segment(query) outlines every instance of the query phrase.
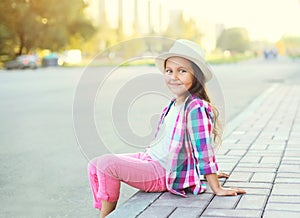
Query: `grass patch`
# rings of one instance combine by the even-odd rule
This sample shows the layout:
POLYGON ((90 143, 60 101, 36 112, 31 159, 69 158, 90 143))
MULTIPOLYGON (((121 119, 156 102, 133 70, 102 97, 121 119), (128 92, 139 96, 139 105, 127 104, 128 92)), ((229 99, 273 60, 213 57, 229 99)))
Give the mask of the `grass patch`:
POLYGON ((120 66, 155 66, 155 63, 154 59, 140 59, 138 60, 130 61, 122 63, 120 66))
POLYGON ((240 54, 236 54, 234 55, 227 56, 221 55, 211 55, 207 57, 207 62, 211 64, 222 64, 231 63, 235 63, 246 60, 252 59, 255 56, 251 55, 240 54))
POLYGON ((300 54, 296 54, 298 55, 290 55, 289 58, 291 58, 293 60, 299 60, 300 58, 300 54))

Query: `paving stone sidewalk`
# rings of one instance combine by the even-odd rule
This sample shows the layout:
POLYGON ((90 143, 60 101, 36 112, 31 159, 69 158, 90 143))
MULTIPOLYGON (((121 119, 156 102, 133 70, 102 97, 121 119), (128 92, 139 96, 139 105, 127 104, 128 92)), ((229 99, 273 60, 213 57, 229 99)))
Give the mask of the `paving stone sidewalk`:
POLYGON ((191 194, 186 198, 167 193, 150 193, 138 192, 111 214, 109 218, 117 217, 126 218, 134 217, 143 218, 159 218, 226 217, 235 217, 296 218, 300 217, 300 95, 300 86, 293 84, 281 84, 272 89, 257 106, 246 113, 246 117, 227 135, 221 147, 217 152, 217 158, 220 166, 220 170, 231 174, 229 179, 219 181, 226 187, 240 187, 246 189, 247 194, 230 197, 222 197, 216 196, 209 190, 203 194, 195 196, 191 194))

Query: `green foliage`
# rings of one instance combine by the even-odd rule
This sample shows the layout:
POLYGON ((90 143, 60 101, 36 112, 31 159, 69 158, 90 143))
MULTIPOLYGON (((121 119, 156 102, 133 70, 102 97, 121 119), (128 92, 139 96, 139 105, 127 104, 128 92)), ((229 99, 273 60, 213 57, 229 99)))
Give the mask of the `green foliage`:
POLYGON ((286 54, 292 57, 299 58, 300 56, 300 37, 298 36, 284 36, 286 37, 282 37, 282 39, 280 41, 280 45, 282 45, 283 49, 284 49, 286 54))
POLYGON ((164 35, 170 38, 183 38, 191 40, 196 42, 200 42, 201 40, 202 35, 197 27, 196 22, 192 19, 186 20, 184 17, 182 12, 175 17, 174 16, 174 20, 172 20, 167 29, 164 35))
POLYGON ((7 27, 2 24, 0 24, 0 56, 9 56, 13 55, 13 53, 10 48, 12 47, 14 40, 12 35, 8 29, 7 28, 7 27))
POLYGON ((299 46, 300 44, 300 37, 298 36, 299 37, 293 36, 286 36, 281 39, 284 43, 291 45, 294 45, 299 46))
POLYGON ((86 6, 83 0, 30 0, 1 0, 0 5, 0 52, 5 52, 8 48, 12 51, 15 51, 17 54, 28 53, 36 49, 48 49, 58 51, 69 45, 73 37, 77 38, 77 44, 91 37, 95 33, 95 28, 87 18, 85 17, 84 10, 86 6), (8 34, 10 37, 6 37, 8 34), (6 45, 5 49, 3 45, 6 45))
POLYGON ((250 42, 247 30, 243 28, 232 28, 228 29, 225 29, 221 34, 217 41, 217 46, 223 50, 223 51, 228 50, 234 52, 245 52, 250 46, 250 42))
POLYGON ((247 54, 243 53, 244 54, 238 53, 236 53, 236 54, 228 56, 217 54, 219 55, 213 54, 212 54, 206 58, 208 63, 213 64, 221 64, 236 63, 238 62, 247 60, 252 58, 255 56, 251 53, 247 54))

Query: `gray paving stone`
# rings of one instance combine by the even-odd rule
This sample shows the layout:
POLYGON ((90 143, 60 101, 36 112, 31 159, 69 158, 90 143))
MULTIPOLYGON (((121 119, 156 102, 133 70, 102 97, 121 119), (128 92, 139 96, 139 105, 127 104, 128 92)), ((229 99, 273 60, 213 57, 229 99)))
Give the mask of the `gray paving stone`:
POLYGON ((300 178, 287 178, 279 177, 281 178, 276 178, 275 181, 275 183, 296 183, 300 184, 300 178))
POLYGON ((285 154, 283 155, 286 157, 299 157, 300 155, 300 150, 286 150, 285 154))
POLYGON ((253 172, 255 168, 255 172, 266 172, 264 173, 276 172, 277 170, 277 168, 275 167, 272 168, 268 167, 263 168, 263 167, 258 168, 257 166, 256 169, 253 165, 253 167, 249 167, 239 166, 236 168, 235 167, 235 171, 244 172, 253 172))
POLYGON ((288 147, 293 146, 299 145, 299 140, 297 139, 289 139, 288 143, 288 147))
POLYGON ((218 162, 225 163, 234 163, 234 164, 238 163, 238 162, 240 158, 241 157, 229 156, 217 156, 217 158, 218 162))
POLYGON ((269 198, 268 202, 275 203, 295 203, 300 204, 300 196, 289 196, 275 195, 271 195, 269 198))
POLYGON ((295 165, 285 164, 281 164, 278 171, 280 172, 284 172, 299 173, 300 171, 300 164, 295 165))
POLYGON ((281 164, 284 165, 300 165, 300 158, 296 159, 297 158, 293 159, 286 159, 282 160, 281 164))
MULTIPOLYGON (((166 218, 177 208, 170 206, 152 206, 148 208, 146 208, 148 209, 144 211, 137 217, 140 218, 166 218)), ((127 216, 120 216, 125 218, 127 216)))
POLYGON ((115 218, 124 217, 128 218, 135 217, 142 211, 146 208, 149 207, 147 206, 156 200, 161 194, 162 193, 152 193, 138 192, 134 195, 127 201, 123 204, 119 206, 117 210, 113 211, 108 217, 111 218, 115 218))
POLYGON ((260 163, 264 164, 267 163, 273 163, 278 164, 281 160, 281 156, 274 157, 268 156, 264 157, 266 156, 264 156, 261 161, 260 163))
POLYGON ((216 155, 218 156, 227 154, 229 151, 229 149, 227 148, 223 148, 223 147, 222 145, 222 149, 216 151, 216 155))
POLYGON ((244 148, 249 146, 249 145, 253 143, 255 137, 250 137, 249 135, 249 137, 241 139, 237 142, 238 145, 242 145, 244 148))
POLYGON ((189 208, 179 207, 181 208, 176 208, 175 211, 167 218, 198 218, 203 211, 198 208, 189 208))
POLYGON ((270 151, 279 151, 280 149, 280 151, 284 150, 285 145, 279 144, 281 145, 274 144, 272 145, 268 145, 267 150, 270 151))
POLYGON ((202 209, 206 207, 212 198, 213 196, 213 194, 204 193, 198 195, 188 194, 188 197, 186 198, 179 196, 166 192, 151 205, 156 206, 170 206, 179 207, 183 206, 186 207, 197 208, 202 209))
POLYGON ((282 160, 282 164, 286 164, 284 165, 289 164, 300 164, 300 158, 298 157, 284 157, 282 160))
POLYGON ((282 146, 286 144, 287 143, 277 142, 278 141, 274 141, 272 142, 271 143, 270 141, 269 146, 282 146))
POLYGON ((234 209, 236 206, 241 197, 241 195, 237 195, 239 196, 215 196, 211 202, 210 203, 208 207, 210 209, 214 208, 223 209, 234 209))
POLYGON ((295 121, 295 122, 292 128, 291 135, 290 133, 290 138, 296 139, 300 140, 300 133, 299 135, 300 128, 300 124, 299 126, 300 121, 299 118, 298 120, 296 116, 295 121), (298 132, 297 130, 298 127, 298 132))
POLYGON ((243 195, 241 199, 236 208, 239 209, 254 209, 263 210, 267 200, 267 196, 261 195, 249 195, 245 194, 247 195, 243 195))
POLYGON ((244 150, 238 149, 233 149, 235 150, 231 149, 226 155, 227 156, 242 156, 247 152, 244 148, 244 150))
POLYGON ((267 189, 269 188, 246 188, 247 194, 250 195, 269 195, 271 191, 271 188, 267 189))
POLYGON ((275 135, 273 139, 275 141, 281 141, 279 142, 284 141, 288 140, 289 136, 289 134, 285 134, 280 132, 280 135, 275 135))
POLYGON ((300 196, 300 184, 275 184, 273 188, 272 193, 274 195, 285 195, 300 196))
POLYGON ((230 146, 228 147, 233 146, 231 145, 235 143, 237 139, 233 137, 232 136, 234 135, 230 134, 230 137, 228 137, 222 141, 222 148, 224 146, 225 147, 230 146))
POLYGON ((240 163, 259 163, 261 161, 262 157, 263 156, 250 156, 246 155, 241 159, 240 163))
POLYGON ((263 128, 263 130, 260 134, 258 138, 261 139, 272 139, 273 135, 274 137, 274 131, 275 133, 277 128, 274 128, 270 129, 269 124, 268 126, 263 128))
POLYGON ((286 142, 286 140, 285 139, 281 140, 275 140, 277 141, 270 139, 272 140, 268 139, 258 139, 254 142, 259 143, 273 144, 271 143, 285 144, 286 142))
POLYGON ((263 173, 255 172, 251 180, 251 182, 265 182, 272 183, 274 180, 276 174, 274 173, 263 173))
POLYGON ((293 211, 297 212, 296 211, 300 212, 300 203, 296 204, 298 203, 275 203, 269 202, 266 207, 266 210, 271 210, 288 211, 293 211))
POLYGON ((263 218, 299 218, 299 212, 291 211, 280 211, 266 210, 263 216, 263 218))
POLYGON ((268 144, 253 144, 251 147, 251 149, 260 150, 266 150, 268 146, 268 144))
MULTIPOLYGON (((231 150, 244 150, 249 147, 247 146, 249 145, 241 145, 234 144, 225 148, 229 149, 229 150, 225 155, 225 156, 228 155, 231 150)), ((237 156, 237 158, 240 158, 241 155, 231 155, 233 156, 237 156)))
POLYGON ((244 182, 250 181, 251 176, 252 178, 253 173, 251 172, 240 172, 234 171, 227 180, 229 182, 237 181, 244 182))
POLYGON ((300 178, 300 171, 299 173, 285 172, 278 172, 277 174, 277 178, 281 177, 284 178, 300 178))
POLYGON ((257 169, 255 168, 276 168, 277 170, 279 163, 265 163, 259 162, 261 163, 240 163, 236 166, 240 167, 244 167, 244 168, 248 167, 253 169, 253 168, 257 169))
POLYGON ((223 171, 224 173, 224 171, 229 173, 230 172, 233 170, 236 164, 234 163, 221 163, 223 162, 219 163, 221 162, 217 163, 219 164, 219 171, 223 171))
MULTIPOLYGON (((300 139, 299 132, 300 130, 294 130, 296 131, 291 131, 291 133, 287 143, 287 147, 292 147, 297 148, 297 143, 299 143, 300 139)), ((299 120, 298 122, 300 122, 299 120)), ((294 126, 295 128, 295 125, 294 126)))
POLYGON ((272 188, 272 184, 268 183, 250 182, 226 182, 224 186, 227 187, 237 187, 246 188, 244 189, 249 188, 255 188, 259 189, 261 188, 266 189, 270 189, 272 188))
POLYGON ((261 217, 262 211, 260 210, 239 210, 221 209, 206 209, 201 217, 227 217, 234 218, 232 217, 239 218, 237 217, 246 218, 257 218, 261 217))
POLYGON ((254 155, 267 156, 276 157, 276 156, 280 157, 282 155, 283 151, 281 150, 272 151, 264 150, 254 150, 250 149, 247 154, 250 155, 254 155))

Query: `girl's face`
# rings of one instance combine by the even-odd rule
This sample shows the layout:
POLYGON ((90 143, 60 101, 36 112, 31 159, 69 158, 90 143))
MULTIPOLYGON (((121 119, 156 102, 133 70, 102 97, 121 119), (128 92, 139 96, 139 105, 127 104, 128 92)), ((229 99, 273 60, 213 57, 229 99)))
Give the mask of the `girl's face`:
POLYGON ((169 89, 178 97, 182 97, 186 96, 193 83, 194 72, 190 61, 186 59, 179 57, 171 57, 166 61, 166 65, 164 74, 166 79, 166 83, 169 89))

